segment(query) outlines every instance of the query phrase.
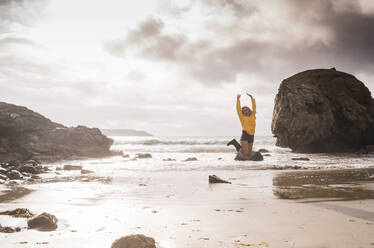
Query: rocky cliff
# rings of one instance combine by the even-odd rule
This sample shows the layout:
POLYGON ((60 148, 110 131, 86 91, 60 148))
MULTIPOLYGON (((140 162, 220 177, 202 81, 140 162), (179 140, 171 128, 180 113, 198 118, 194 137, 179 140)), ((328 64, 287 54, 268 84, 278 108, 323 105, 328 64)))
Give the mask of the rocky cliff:
POLYGON ((83 126, 73 127, 67 127, 53 122, 43 116, 24 107, 0 102, 0 161, 13 160, 23 160, 34 159, 42 161, 55 161, 63 159, 68 159, 76 156, 83 157, 96 157, 107 156, 112 153, 108 150, 114 141, 101 134, 98 128, 88 128, 83 126))
POLYGON ((275 103, 272 122, 272 132, 277 138, 277 145, 283 147, 288 147, 297 152, 343 152, 356 151, 374 144, 374 102, 370 92, 366 86, 352 75, 333 69, 320 69, 304 71, 282 81, 275 99, 275 103))

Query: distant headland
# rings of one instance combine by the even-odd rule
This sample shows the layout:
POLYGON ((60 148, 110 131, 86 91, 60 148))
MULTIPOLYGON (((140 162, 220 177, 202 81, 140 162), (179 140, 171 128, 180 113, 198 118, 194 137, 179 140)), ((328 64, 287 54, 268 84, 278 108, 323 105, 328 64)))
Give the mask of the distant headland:
POLYGON ((153 135, 145 131, 130 129, 99 129, 103 132, 102 133, 108 136, 153 136, 153 135))

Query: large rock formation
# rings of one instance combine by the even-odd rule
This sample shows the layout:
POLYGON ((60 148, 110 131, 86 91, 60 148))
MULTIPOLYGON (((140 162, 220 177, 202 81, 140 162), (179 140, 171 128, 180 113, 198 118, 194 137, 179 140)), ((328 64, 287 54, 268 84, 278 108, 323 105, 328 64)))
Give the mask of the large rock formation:
POLYGON ((21 160, 36 159, 42 161, 54 161, 71 158, 75 156, 90 157, 97 157, 110 155, 111 153, 109 149, 113 141, 102 134, 98 128, 88 128, 83 126, 73 127, 67 127, 53 122, 43 116, 24 107, 14 105, 0 102, 0 161, 9 160, 21 160))
POLYGON ((277 138, 277 145, 283 147, 289 147, 293 150, 299 152, 345 152, 358 150, 364 148, 365 146, 374 144, 374 102, 368 89, 364 84, 352 75, 333 69, 320 69, 304 71, 282 81, 277 95, 275 99, 275 103, 272 122, 272 132, 277 138))

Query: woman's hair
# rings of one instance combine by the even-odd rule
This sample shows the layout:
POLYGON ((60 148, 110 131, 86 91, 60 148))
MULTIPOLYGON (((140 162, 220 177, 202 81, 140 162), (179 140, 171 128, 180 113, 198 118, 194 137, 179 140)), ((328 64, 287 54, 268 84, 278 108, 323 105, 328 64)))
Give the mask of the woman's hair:
POLYGON ((252 111, 249 107, 245 106, 243 106, 241 110, 242 110, 242 114, 246 116, 250 116, 252 112, 252 111))

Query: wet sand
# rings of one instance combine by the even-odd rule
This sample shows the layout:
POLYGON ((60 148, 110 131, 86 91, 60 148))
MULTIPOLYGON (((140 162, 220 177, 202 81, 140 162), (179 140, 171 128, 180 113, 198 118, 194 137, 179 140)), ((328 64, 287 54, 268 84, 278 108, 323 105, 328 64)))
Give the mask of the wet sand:
MULTIPOLYGON (((25 185, 31 192, 20 198, 0 203, 0 211, 8 210, 20 207, 25 207, 38 214, 46 211, 55 215, 59 219, 57 231, 45 232, 23 229, 18 233, 0 235, 1 248, 14 247, 109 247, 114 240, 125 235, 139 233, 154 237, 160 248, 188 247, 281 247, 374 247, 374 202, 373 197, 374 185, 373 170, 362 170, 302 171, 241 170, 159 172, 124 172, 120 175, 114 175, 111 181, 74 180, 70 182, 58 181, 48 183, 25 185), (208 184, 208 174, 214 174, 229 181, 233 184, 208 184), (364 190, 357 198, 357 190, 364 190), (341 194, 336 191, 350 192, 341 194)), ((0 224, 26 227, 26 220, 0 215, 0 224)))

